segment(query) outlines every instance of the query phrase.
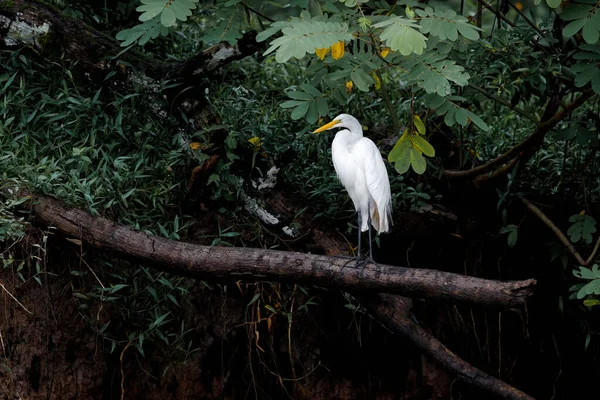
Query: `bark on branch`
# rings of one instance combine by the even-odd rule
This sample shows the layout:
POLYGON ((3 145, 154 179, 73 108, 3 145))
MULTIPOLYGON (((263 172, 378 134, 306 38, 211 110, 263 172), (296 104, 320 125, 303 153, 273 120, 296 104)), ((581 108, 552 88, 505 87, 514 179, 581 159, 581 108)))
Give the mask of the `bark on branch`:
POLYGON ((396 295, 380 294, 378 301, 367 303, 370 310, 382 323, 385 327, 394 333, 406 338, 422 352, 436 361, 444 368, 456 374, 458 378, 468 383, 490 392, 504 399, 532 400, 533 398, 504 382, 485 373, 463 360, 452 352, 431 334, 408 318, 405 305, 411 301, 396 295))
POLYGON ((498 157, 482 165, 466 170, 445 170, 443 174, 450 178, 461 178, 466 179, 475 177, 489 172, 499 167, 509 161, 519 156, 521 152, 533 151, 536 147, 540 146, 547 133, 572 112, 580 106, 594 94, 592 89, 588 88, 576 99, 571 103, 566 106, 547 121, 540 123, 536 130, 527 138, 498 157))
POLYGON ((285 281, 355 290, 391 293, 413 297, 500 307, 514 307, 525 303, 536 283, 535 279, 507 282, 489 280, 433 270, 414 269, 384 265, 368 264, 362 272, 351 262, 344 267, 348 260, 340 258, 299 253, 249 248, 234 248, 202 246, 151 236, 128 227, 121 226, 104 218, 95 218, 81 210, 67 207, 57 200, 45 197, 32 196, 31 206, 34 213, 45 225, 55 227, 63 234, 82 241, 98 249, 112 252, 154 265, 159 269, 176 274, 199 278, 239 280, 268 280, 285 281))

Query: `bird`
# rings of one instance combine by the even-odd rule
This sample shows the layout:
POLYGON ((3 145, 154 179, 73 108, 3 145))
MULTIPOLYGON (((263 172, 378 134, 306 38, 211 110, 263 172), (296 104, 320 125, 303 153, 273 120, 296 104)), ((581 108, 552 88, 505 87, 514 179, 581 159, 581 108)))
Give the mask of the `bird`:
POLYGON ((358 254, 356 258, 361 259, 361 232, 369 231, 369 256, 365 261, 374 263, 372 255, 371 226, 379 233, 388 232, 392 223, 392 208, 390 182, 385 164, 378 148, 372 140, 363 136, 363 130, 359 121, 350 114, 340 114, 330 122, 313 131, 313 134, 336 128, 347 128, 337 132, 332 143, 332 161, 338 178, 346 190, 354 205, 358 220, 358 254))

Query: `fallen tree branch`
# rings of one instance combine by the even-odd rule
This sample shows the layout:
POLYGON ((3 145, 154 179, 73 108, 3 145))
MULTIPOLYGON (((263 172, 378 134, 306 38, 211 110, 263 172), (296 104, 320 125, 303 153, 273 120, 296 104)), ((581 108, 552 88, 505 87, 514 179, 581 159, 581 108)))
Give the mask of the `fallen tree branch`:
POLYGON ((446 369, 456 374, 457 377, 467 383, 478 387, 505 399, 533 400, 533 398, 502 381, 487 374, 468 363, 453 353, 437 339, 423 328, 411 321, 407 315, 407 304, 410 304, 410 300, 399 296, 384 294, 379 294, 379 301, 371 301, 367 303, 369 309, 380 321, 383 326, 396 334, 406 338, 426 355, 430 357, 446 369))
POLYGON ((553 231, 559 240, 568 250, 581 266, 588 266, 594 259, 600 247, 600 237, 598 237, 592 252, 585 261, 574 246, 557 226, 536 206, 525 199, 521 198, 522 201, 528 209, 553 231))
POLYGON ((486 173, 493 170, 518 156, 522 152, 532 149, 542 143, 544 138, 547 133, 572 112, 580 106, 588 99, 594 95, 593 89, 588 88, 576 99, 561 110, 548 120, 539 124, 538 128, 527 138, 498 157, 489 161, 485 164, 466 170, 444 170, 444 175, 450 178, 472 178, 486 173))
POLYGON ((532 293, 536 283, 535 279, 507 282, 489 280, 433 270, 404 268, 386 265, 368 264, 362 272, 346 259, 300 253, 249 248, 236 248, 201 246, 148 235, 128 227, 121 226, 104 218, 95 218, 84 211, 67 207, 56 199, 32 195, 31 208, 41 223, 57 228, 64 235, 78 239, 96 248, 152 264, 158 269, 171 273, 198 278, 241 280, 273 280, 358 290, 400 294, 412 297, 490 306, 513 307, 523 304, 532 293))

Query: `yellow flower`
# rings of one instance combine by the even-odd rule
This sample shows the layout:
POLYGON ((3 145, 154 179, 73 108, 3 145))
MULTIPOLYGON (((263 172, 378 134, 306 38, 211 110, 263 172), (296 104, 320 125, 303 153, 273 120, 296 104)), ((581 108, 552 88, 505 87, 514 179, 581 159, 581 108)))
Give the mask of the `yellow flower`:
POLYGON ((330 49, 331 48, 321 48, 315 50, 315 54, 321 59, 319 60, 324 60, 325 56, 329 53, 330 49))
POLYGON ((384 58, 389 54, 390 50, 390 49, 386 47, 384 48, 380 51, 380 54, 383 59, 384 58))
POLYGON ((344 41, 340 41, 331 46, 332 57, 335 61, 343 57, 344 55, 345 48, 344 47, 344 41))
POLYGON ((189 144, 189 147, 193 150, 197 150, 201 147, 200 143, 196 142, 193 142, 189 144))
POLYGON ((352 81, 348 81, 347 83, 346 81, 346 85, 345 83, 347 93, 350 94, 352 90, 353 86, 353 82, 352 81))

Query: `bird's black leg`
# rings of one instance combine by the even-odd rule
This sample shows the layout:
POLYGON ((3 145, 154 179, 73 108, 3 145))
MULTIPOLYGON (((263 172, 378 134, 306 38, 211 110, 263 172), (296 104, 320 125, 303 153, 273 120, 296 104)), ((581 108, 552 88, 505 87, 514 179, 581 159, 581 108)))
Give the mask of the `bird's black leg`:
POLYGON ((370 204, 368 207, 368 228, 369 248, 369 257, 372 261, 373 260, 372 253, 372 247, 371 228, 372 223, 371 221, 370 204))
POLYGON ((341 269, 345 268, 347 264, 351 262, 352 261, 360 260, 361 246, 361 233, 362 217, 360 213, 360 211, 359 210, 357 214, 358 216, 358 251, 357 256, 352 257, 340 256, 339 257, 345 258, 349 258, 349 260, 343 265, 341 269))
MULTIPOLYGON (((361 260, 357 263, 357 267, 360 267, 362 272, 368 263, 375 263, 372 256, 372 250, 371 223, 370 202, 368 204, 368 227, 369 249, 369 257, 365 257, 365 259, 361 260)), ((360 235, 360 231, 359 229, 359 233, 360 235)))
POLYGON ((362 221, 362 217, 360 211, 358 213, 358 249, 357 258, 360 259, 361 253, 361 233, 362 221))

